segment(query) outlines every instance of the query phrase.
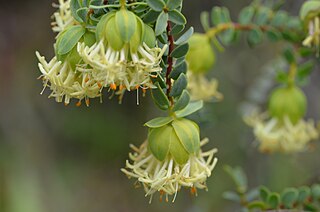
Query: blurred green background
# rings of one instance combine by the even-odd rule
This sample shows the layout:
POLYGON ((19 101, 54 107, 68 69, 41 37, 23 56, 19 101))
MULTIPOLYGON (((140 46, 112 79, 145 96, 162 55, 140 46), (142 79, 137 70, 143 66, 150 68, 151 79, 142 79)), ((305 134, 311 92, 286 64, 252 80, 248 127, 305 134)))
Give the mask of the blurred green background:
MULTIPOLYGON (((317 144, 313 152, 299 154, 294 156, 274 155, 263 155, 257 152, 251 130, 242 121, 241 110, 247 107, 247 101, 264 104, 266 100, 266 94, 273 85, 274 70, 269 67, 274 63, 273 59, 282 51, 283 44, 265 43, 251 50, 245 42, 233 46, 217 56, 217 63, 210 76, 220 79, 220 89, 226 97, 222 103, 208 103, 203 111, 192 117, 202 126, 202 137, 209 137, 211 142, 207 147, 217 147, 219 162, 208 182, 209 192, 200 191, 198 197, 192 197, 186 189, 179 193, 175 203, 161 203, 155 198, 150 206, 142 189, 134 189, 133 180, 129 180, 119 170, 125 165, 130 143, 140 145, 146 137, 146 129, 142 126, 144 122, 160 114, 148 97, 141 100, 141 106, 136 105, 135 94, 126 95, 122 105, 118 105, 116 99, 106 100, 101 105, 98 100, 93 102, 88 109, 84 106, 77 108, 74 104, 67 107, 47 98, 48 92, 41 96, 42 82, 36 79, 40 75, 35 54, 36 49, 49 58, 53 56, 54 35, 50 27, 50 16, 56 10, 51 7, 52 0, 6 1, 2 0, 0 4, 0 121, 0 212, 74 212, 181 211, 191 212, 224 211, 239 211, 238 206, 221 198, 222 192, 233 188, 232 182, 223 171, 223 165, 242 166, 248 175, 251 188, 263 184, 278 192, 288 186, 296 186, 318 182, 320 173, 319 166, 320 152, 317 144)), ((196 30, 201 31, 199 17, 201 11, 208 10, 217 5, 228 6, 234 19, 242 7, 250 3, 250 0, 186 0, 184 11, 191 25, 195 26, 196 30)), ((304 88, 310 101, 308 116, 318 120, 320 110, 319 73, 315 70, 309 85, 304 88)), ((302 1, 288 0, 285 6, 292 14, 297 14, 302 1)))

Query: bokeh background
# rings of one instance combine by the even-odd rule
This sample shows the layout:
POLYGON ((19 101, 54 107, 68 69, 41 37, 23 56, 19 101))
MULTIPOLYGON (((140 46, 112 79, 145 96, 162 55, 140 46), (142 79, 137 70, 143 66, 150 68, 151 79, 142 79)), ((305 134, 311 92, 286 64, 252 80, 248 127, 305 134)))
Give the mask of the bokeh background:
MULTIPOLYGON (((142 126, 144 122, 160 114, 148 97, 141 100, 141 106, 136 105, 135 94, 127 95, 122 105, 118 105, 116 99, 106 100, 101 104, 97 101, 93 101, 90 107, 77 107, 73 104, 67 107, 47 98, 48 92, 41 96, 42 84, 37 78, 40 74, 34 52, 38 50, 49 59, 53 56, 54 35, 50 27, 50 15, 55 11, 51 6, 52 0, 5 1, 1 0, 0 5, 0 190, 0 212, 80 212, 175 211, 197 212, 218 211, 239 211, 237 205, 223 199, 222 192, 233 188, 232 182, 223 170, 223 165, 242 166, 248 175, 250 188, 263 184, 276 191, 280 191, 286 186, 297 186, 319 182, 319 145, 315 145, 314 151, 291 156, 277 155, 263 155, 257 152, 251 130, 243 122, 241 112, 251 102, 265 105, 268 90, 274 86, 274 69, 270 68, 275 63, 274 59, 283 48, 283 44, 265 43, 251 50, 245 42, 234 45, 224 52, 217 55, 217 63, 209 76, 219 78, 220 89, 226 97, 221 103, 208 103, 203 111, 192 117, 202 126, 202 137, 209 137, 211 141, 207 148, 218 147, 219 162, 208 182, 209 192, 200 191, 198 197, 192 197, 187 190, 179 193, 175 203, 160 203, 156 197, 150 206, 142 189, 134 189, 133 180, 128 180, 119 170, 125 165, 130 143, 138 145, 146 138, 146 129, 142 126)), ((197 31, 201 31, 199 17, 201 11, 208 10, 217 5, 223 5, 229 8, 234 19, 242 7, 250 3, 250 0, 200 0, 194 1, 186 0, 184 11, 191 25, 195 26, 197 31)), ((308 116, 318 120, 320 111, 319 70, 315 70, 309 84, 304 87, 309 100, 309 109, 308 116)), ((285 6, 291 14, 297 14, 302 1, 298 0, 287 0, 285 6)))

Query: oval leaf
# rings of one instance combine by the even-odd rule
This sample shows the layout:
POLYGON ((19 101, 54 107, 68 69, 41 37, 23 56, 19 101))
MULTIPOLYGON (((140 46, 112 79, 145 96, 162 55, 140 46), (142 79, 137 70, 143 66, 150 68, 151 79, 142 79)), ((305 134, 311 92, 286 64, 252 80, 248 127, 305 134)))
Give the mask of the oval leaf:
POLYGON ((64 33, 63 33, 62 37, 59 38, 60 40, 57 47, 58 51, 58 54, 62 55, 66 54, 72 50, 76 45, 84 34, 86 30, 81 26, 73 26, 69 28, 68 28, 66 32, 64 33))

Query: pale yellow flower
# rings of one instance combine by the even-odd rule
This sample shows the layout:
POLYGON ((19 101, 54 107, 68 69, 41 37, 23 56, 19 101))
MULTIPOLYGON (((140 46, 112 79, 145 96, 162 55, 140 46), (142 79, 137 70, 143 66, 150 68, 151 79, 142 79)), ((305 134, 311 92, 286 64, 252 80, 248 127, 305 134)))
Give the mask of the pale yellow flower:
POLYGON ((223 95, 218 91, 218 88, 219 84, 217 79, 207 79, 204 74, 196 74, 192 73, 189 71, 187 75, 188 77, 188 89, 190 93, 191 99, 196 101, 197 100, 210 101, 215 100, 220 101, 223 99, 223 95))
POLYGON ((49 97, 54 97, 57 102, 64 102, 66 105, 70 103, 70 99, 74 98, 79 100, 78 105, 84 99, 87 105, 89 105, 89 98, 95 98, 101 96, 101 88, 98 84, 93 78, 90 72, 81 72, 72 69, 71 65, 67 62, 58 61, 56 57, 55 57, 48 63, 43 56, 40 55, 39 52, 36 52, 39 62, 39 68, 42 74, 41 77, 44 83, 44 88, 49 87, 52 92, 49 97))
POLYGON ((158 48, 150 48, 144 44, 139 47, 137 53, 130 52, 130 48, 127 46, 123 47, 120 51, 116 51, 110 46, 105 47, 105 43, 101 40, 100 42, 95 44, 91 47, 86 46, 83 42, 78 44, 78 51, 84 62, 93 67, 92 74, 95 80, 102 84, 103 87, 107 87, 118 86, 126 88, 128 91, 135 90, 140 87, 145 89, 153 87, 150 77, 155 77, 162 70, 160 66, 161 59, 167 47, 166 46, 162 49, 158 48))
POLYGON ((77 24, 77 22, 73 17, 71 13, 70 4, 71 0, 59 0, 59 4, 53 4, 54 7, 59 9, 53 14, 53 18, 54 20, 51 25, 52 25, 52 30, 55 32, 59 32, 63 31, 70 26, 77 24))
POLYGON ((320 44, 320 18, 318 17, 313 18, 315 19, 310 20, 308 28, 309 30, 309 34, 305 40, 303 41, 303 45, 309 47, 315 46, 317 49, 318 50, 319 50, 320 44))
MULTIPOLYGON (((174 195, 172 202, 174 202, 178 191, 183 187, 187 187, 190 188, 193 194, 197 195, 196 189, 207 189, 206 182, 207 178, 211 176, 211 173, 217 163, 217 159, 214 156, 218 149, 213 149, 207 152, 200 151, 198 155, 191 155, 186 164, 182 165, 177 164, 171 157, 167 158, 165 161, 161 162, 156 159, 148 149, 148 142, 145 142, 138 148, 132 145, 131 146, 135 153, 129 153, 129 157, 132 162, 126 161, 126 169, 120 169, 130 178, 136 178, 138 182, 142 184, 146 193, 146 196, 150 196, 150 203, 155 192, 160 192, 160 199, 164 195, 166 195, 166 201, 168 201, 168 195, 174 195)), ((205 145, 209 140, 204 138, 201 142, 201 146, 205 145)))
POLYGON ((269 117, 267 113, 262 114, 254 113, 249 116, 245 117, 245 121, 249 126, 253 127, 256 138, 259 143, 259 147, 260 151, 269 153, 274 152, 279 152, 288 153, 299 152, 307 150, 309 146, 311 141, 319 138, 319 133, 315 125, 314 121, 310 120, 306 121, 302 119, 295 124, 292 123, 288 117, 287 117, 282 121, 276 118, 269 117))

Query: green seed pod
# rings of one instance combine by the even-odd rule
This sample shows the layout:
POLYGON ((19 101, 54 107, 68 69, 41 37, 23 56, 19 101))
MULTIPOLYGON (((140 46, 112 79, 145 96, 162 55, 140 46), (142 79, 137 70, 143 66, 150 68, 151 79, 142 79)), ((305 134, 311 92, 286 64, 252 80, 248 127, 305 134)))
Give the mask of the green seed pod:
POLYGON ((203 73, 207 72, 211 69, 215 62, 215 54, 213 50, 211 45, 210 40, 205 34, 196 33, 190 38, 189 43, 190 46, 189 51, 186 57, 187 63, 188 61, 190 71, 194 72, 195 73, 203 73))
POLYGON ((177 119, 163 126, 155 128, 150 128, 148 136, 149 148, 153 155, 160 161, 164 161, 168 156, 173 158, 178 164, 184 164, 188 161, 190 154, 198 154, 200 148, 200 144, 199 127, 193 122, 189 120, 185 119, 177 119))
POLYGON ((145 30, 143 21, 138 17, 136 16, 137 21, 137 25, 136 30, 132 37, 130 41, 130 46, 131 52, 137 52, 138 48, 141 44, 143 40, 144 33, 144 29, 145 30))
POLYGON ((306 97, 302 90, 299 88, 295 86, 290 86, 288 87, 283 87, 275 89, 272 93, 270 98, 269 105, 269 112, 272 117, 274 117, 278 118, 282 120, 286 117, 288 117, 291 121, 294 124, 298 122, 304 116, 306 112, 307 102, 306 97))
POLYGON ((311 19, 319 15, 320 13, 320 0, 309 0, 311 1, 306 1, 302 6, 300 10, 300 17, 303 22, 307 24, 310 20, 311 19))
POLYGON ((123 8, 116 12, 115 19, 116 25, 115 23, 116 28, 108 28, 108 30, 112 29, 116 29, 119 33, 118 34, 121 38, 124 43, 128 43, 129 42, 136 31, 137 29, 137 16, 132 12, 131 12, 124 8, 123 8))
POLYGON ((106 26, 105 34, 106 38, 106 39, 108 43, 114 50, 118 50, 118 51, 122 49, 125 43, 123 41, 119 35, 119 34, 116 28, 116 21, 115 17, 111 17, 106 26))

